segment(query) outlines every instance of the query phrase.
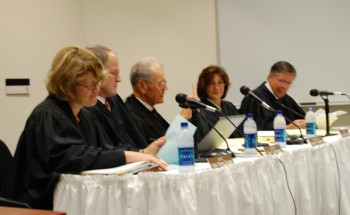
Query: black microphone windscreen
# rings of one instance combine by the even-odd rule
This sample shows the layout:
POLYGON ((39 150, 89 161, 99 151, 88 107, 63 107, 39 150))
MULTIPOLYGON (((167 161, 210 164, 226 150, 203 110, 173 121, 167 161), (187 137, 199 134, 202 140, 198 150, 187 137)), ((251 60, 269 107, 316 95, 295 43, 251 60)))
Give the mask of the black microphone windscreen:
POLYGON ((182 93, 178 93, 180 94, 177 94, 175 99, 177 103, 178 102, 180 104, 186 103, 187 97, 187 95, 182 93))
POLYGON ((240 89, 240 92, 244 95, 248 95, 250 91, 250 89, 248 87, 244 86, 243 85, 240 89))
POLYGON ((310 95, 313 96, 318 96, 319 95, 319 91, 316 89, 311 89, 310 91, 310 95))

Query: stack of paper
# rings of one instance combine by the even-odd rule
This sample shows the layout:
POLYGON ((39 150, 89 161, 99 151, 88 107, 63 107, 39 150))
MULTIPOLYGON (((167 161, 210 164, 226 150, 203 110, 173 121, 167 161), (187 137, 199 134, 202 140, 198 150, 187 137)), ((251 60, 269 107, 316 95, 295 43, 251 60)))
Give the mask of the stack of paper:
POLYGON ((89 170, 81 172, 80 174, 83 175, 87 175, 106 174, 115 174, 119 175, 128 174, 132 174, 149 169, 156 167, 158 164, 147 162, 149 161, 139 161, 141 162, 136 162, 124 165, 118 167, 102 169, 89 170))
MULTIPOLYGON (((315 112, 316 120, 317 129, 326 129, 326 117, 325 110, 324 110, 320 108, 315 112)), ((341 116, 347 114, 347 112, 342 110, 339 110, 328 114, 329 118, 329 127, 331 127, 334 122, 341 116)))

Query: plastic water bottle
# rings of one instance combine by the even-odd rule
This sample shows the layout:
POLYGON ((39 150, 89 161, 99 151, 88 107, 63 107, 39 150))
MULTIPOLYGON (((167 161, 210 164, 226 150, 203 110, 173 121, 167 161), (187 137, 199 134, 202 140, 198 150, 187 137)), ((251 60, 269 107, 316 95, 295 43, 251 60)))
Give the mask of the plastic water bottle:
POLYGON ((246 121, 244 122, 243 129, 245 137, 244 140, 244 148, 245 146, 244 153, 247 154, 254 154, 256 151, 255 147, 257 146, 257 126, 253 118, 253 114, 249 113, 248 112, 246 121))
POLYGON ((189 130, 188 127, 188 123, 186 122, 182 122, 181 125, 181 130, 178 137, 177 142, 178 140, 178 148, 179 164, 180 166, 193 165, 194 165, 195 158, 194 155, 194 140, 193 136, 189 130))
POLYGON ((273 122, 274 131, 275 143, 280 145, 282 149, 286 147, 286 122, 281 110, 277 110, 277 114, 273 122))
POLYGON ((312 107, 309 107, 307 112, 305 116, 306 126, 306 134, 307 138, 311 138, 316 136, 316 120, 315 115, 312 109, 312 107))

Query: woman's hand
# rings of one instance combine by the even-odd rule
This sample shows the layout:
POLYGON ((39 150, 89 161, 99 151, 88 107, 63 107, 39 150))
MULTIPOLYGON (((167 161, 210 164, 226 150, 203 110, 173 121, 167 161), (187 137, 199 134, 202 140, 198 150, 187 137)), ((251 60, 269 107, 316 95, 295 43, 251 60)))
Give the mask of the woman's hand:
POLYGON ((137 162, 142 161, 148 161, 159 165, 159 167, 163 170, 167 170, 167 168, 168 164, 164 161, 152 155, 148 154, 131 151, 125 151, 126 162, 129 163, 137 162))

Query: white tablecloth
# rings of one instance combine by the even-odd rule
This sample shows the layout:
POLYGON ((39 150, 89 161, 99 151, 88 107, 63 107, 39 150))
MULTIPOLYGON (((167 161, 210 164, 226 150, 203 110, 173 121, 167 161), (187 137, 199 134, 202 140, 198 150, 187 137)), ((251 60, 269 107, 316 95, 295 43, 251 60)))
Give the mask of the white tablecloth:
POLYGON ((284 150, 283 154, 272 156, 266 156, 256 159, 248 159, 242 162, 241 158, 231 165, 216 169, 203 170, 192 173, 171 174, 155 173, 142 173, 138 175, 97 175, 91 176, 69 175, 62 175, 54 195, 54 210, 66 211, 68 215, 127 214, 158 214, 162 215, 181 214, 198 215, 207 214, 272 215, 281 215, 298 214, 313 215, 350 214, 350 138, 344 138, 333 142, 314 147, 292 147, 292 150, 284 150))

